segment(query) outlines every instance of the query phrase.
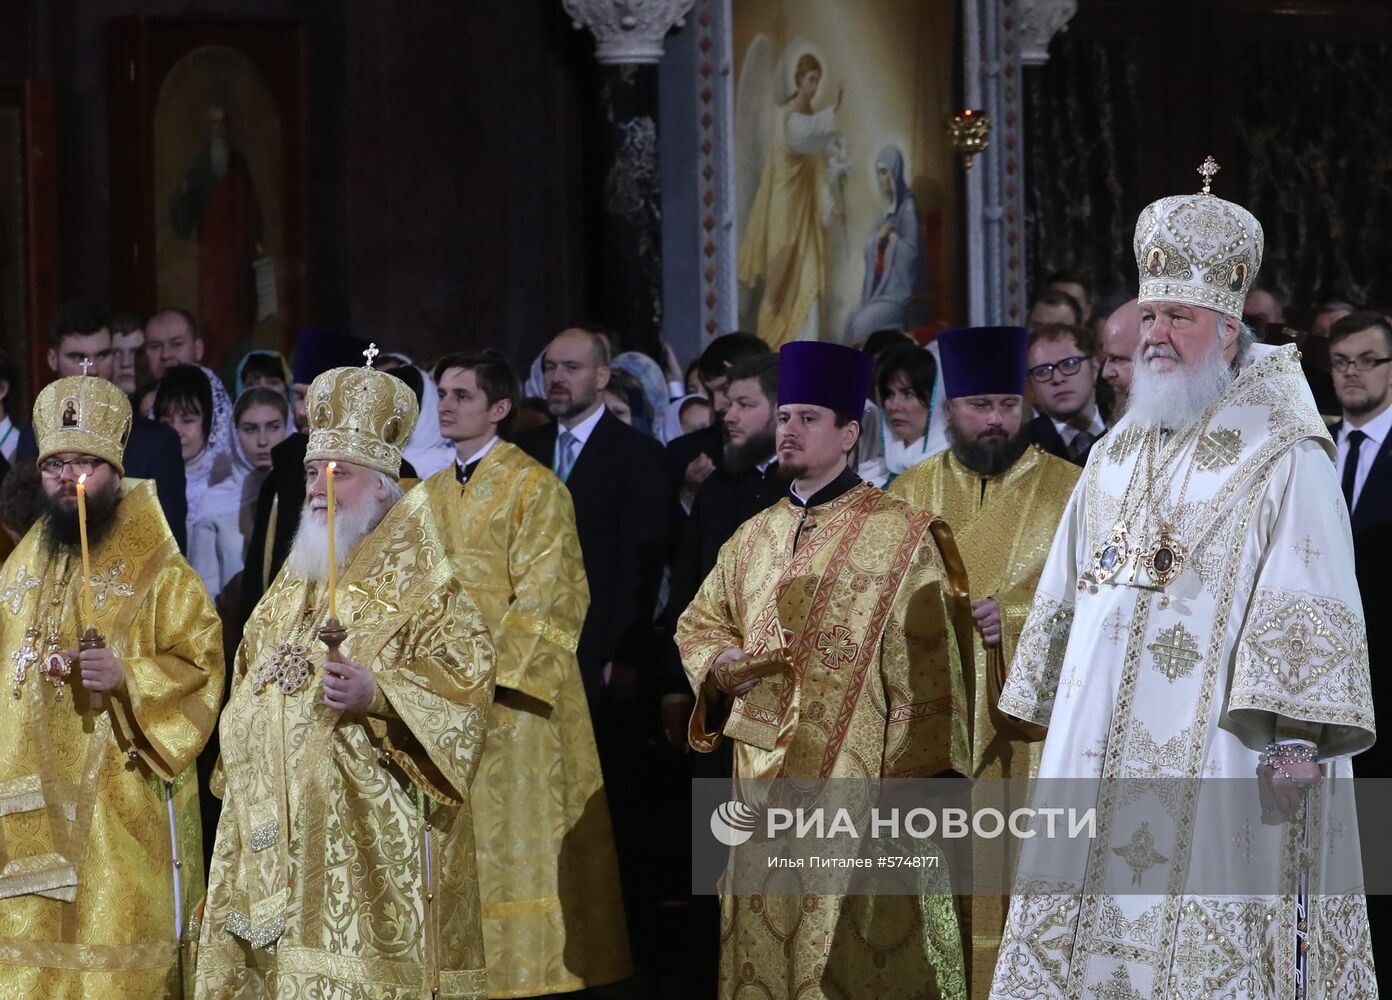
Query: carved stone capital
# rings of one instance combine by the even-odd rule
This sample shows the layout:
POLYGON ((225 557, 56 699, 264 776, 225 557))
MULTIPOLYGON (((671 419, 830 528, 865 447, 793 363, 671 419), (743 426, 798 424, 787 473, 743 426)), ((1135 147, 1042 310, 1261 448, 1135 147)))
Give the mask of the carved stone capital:
POLYGON ((587 27, 596 38, 596 58, 601 64, 659 63, 663 54, 663 42, 669 30, 682 25, 695 0, 562 0, 562 4, 577 30, 587 27))
POLYGON ((1025 66, 1041 66, 1048 61, 1048 46, 1054 35, 1063 30, 1077 11, 1078 5, 1077 0, 1021 0, 1018 18, 1021 60, 1025 66))

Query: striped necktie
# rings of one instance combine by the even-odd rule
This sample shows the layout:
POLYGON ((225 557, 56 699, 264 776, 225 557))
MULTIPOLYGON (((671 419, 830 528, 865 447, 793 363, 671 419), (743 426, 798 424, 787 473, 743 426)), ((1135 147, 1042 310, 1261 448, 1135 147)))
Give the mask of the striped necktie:
POLYGON ((568 477, 574 465, 578 443, 578 438, 568 430, 562 430, 559 439, 559 453, 556 471, 557 476, 565 481, 568 477))

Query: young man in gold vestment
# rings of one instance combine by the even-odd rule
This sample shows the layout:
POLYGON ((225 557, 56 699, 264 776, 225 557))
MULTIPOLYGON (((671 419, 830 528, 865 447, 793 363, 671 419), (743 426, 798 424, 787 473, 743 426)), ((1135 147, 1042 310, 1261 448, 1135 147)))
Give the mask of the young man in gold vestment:
MULTIPOLYGON (((715 568, 678 622, 676 641, 697 700, 688 737, 695 750, 710 752, 724 736, 735 738, 735 783, 761 779, 864 779, 926 777, 971 769, 966 710, 971 662, 970 617, 954 545, 945 524, 859 480, 848 467, 870 381, 870 357, 835 344, 799 341, 780 350, 778 466, 792 485, 788 497, 747 521, 722 548, 715 568), (781 659, 787 668, 762 680, 742 679, 740 660, 781 659)), ((773 891, 723 896, 719 997, 757 996, 785 1000, 831 997, 966 997, 959 929, 950 895, 819 896, 773 891), (884 927, 896 927, 893 944, 883 939, 884 927)))
POLYGON ((151 481, 124 480, 124 450, 132 425, 131 408, 120 388, 102 378, 77 376, 60 379, 41 391, 33 412, 39 468, 48 507, 0 571, 0 646, 12 665, 10 688, 0 700, 0 997, 136 1000, 183 997, 184 937, 192 905, 201 895, 203 871, 195 759, 215 725, 224 677, 221 626, 202 582, 180 554, 151 481), (90 625, 106 646, 79 649, 79 638, 90 625), (83 566, 83 532, 89 547, 90 576, 83 566))
MULTIPOLYGON (((973 779, 1028 779, 1037 769, 1041 742, 1030 742, 1018 721, 1001 717, 996 704, 1053 537, 1082 470, 1030 443, 1024 398, 1029 333, 1022 327, 988 327, 945 331, 938 338, 947 403, 947 430, 951 448, 902 472, 888 492, 945 519, 952 527, 972 591, 976 631, 974 636, 973 779)), ((965 904, 970 914, 971 985, 974 998, 988 995, 1009 897, 975 893, 965 904)), ((978 871, 1010 864, 1003 839, 978 838, 972 842, 974 867, 978 871)))
POLYGON ((492 701, 494 652, 483 618, 453 571, 420 489, 402 497, 396 476, 419 409, 409 386, 391 375, 366 368, 334 368, 315 379, 309 390, 306 506, 287 561, 252 614, 237 656, 229 701, 220 723, 221 761, 212 785, 224 797, 199 945, 196 995, 201 998, 318 997, 327 1000, 415 1000, 420 997, 479 998, 487 996, 470 796, 492 701), (320 638, 327 620, 340 620, 347 636, 333 653, 320 638))
POLYGON ((445 548, 482 612, 497 649, 497 682, 485 748, 472 792, 490 996, 511 998, 568 992, 623 980, 631 971, 622 895, 608 807, 590 717, 575 650, 590 599, 570 495, 558 477, 498 434, 508 428, 521 388, 504 358, 492 351, 447 356, 436 366, 441 434, 456 443, 457 460, 423 484, 445 548))

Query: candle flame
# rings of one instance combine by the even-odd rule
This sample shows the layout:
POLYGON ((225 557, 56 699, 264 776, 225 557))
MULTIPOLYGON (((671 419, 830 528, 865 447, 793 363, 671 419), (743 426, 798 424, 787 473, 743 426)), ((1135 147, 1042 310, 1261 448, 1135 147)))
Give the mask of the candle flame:
POLYGON ((86 474, 80 474, 77 482, 79 486, 85 485, 86 474))
POLYGON ((333 472, 336 468, 336 462, 330 461, 327 466, 328 472, 333 472))

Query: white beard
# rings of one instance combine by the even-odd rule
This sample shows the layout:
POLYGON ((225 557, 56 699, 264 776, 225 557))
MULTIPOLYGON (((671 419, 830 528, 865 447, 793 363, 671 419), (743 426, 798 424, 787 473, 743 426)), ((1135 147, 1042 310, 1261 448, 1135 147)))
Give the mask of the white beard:
POLYGON ((226 173, 230 158, 230 145, 225 137, 215 136, 210 139, 210 160, 212 169, 216 178, 221 179, 226 173))
MULTIPOLYGON (((307 500, 302 510, 300 524, 285 563, 286 568, 291 575, 313 583, 326 579, 328 574, 328 555, 327 522, 313 515, 312 510, 327 510, 326 500, 319 498, 316 507, 311 508, 311 501, 307 500)), ((373 509, 346 510, 340 504, 336 510, 335 527, 335 560, 339 573, 343 570, 358 545, 380 520, 373 509)))
POLYGON ((1179 430, 1197 421, 1235 379, 1229 363, 1224 357, 1221 338, 1215 337, 1209 351, 1197 362, 1186 366, 1172 350, 1165 346, 1140 347, 1134 361, 1127 413, 1140 425, 1179 430), (1176 366, 1166 373, 1152 369, 1152 359, 1173 358, 1176 366))

